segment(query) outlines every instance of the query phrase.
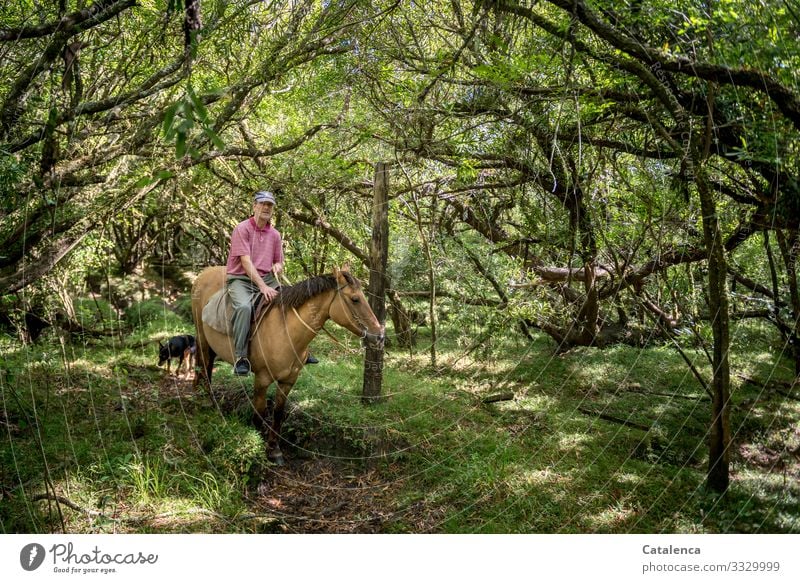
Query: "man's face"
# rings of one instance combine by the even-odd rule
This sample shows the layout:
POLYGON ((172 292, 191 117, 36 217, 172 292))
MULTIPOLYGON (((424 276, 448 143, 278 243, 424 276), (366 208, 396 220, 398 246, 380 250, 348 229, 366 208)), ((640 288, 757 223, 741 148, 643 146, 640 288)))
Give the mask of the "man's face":
POLYGON ((273 203, 269 202, 255 202, 253 208, 253 212, 256 222, 267 222, 271 221, 273 215, 274 209, 273 203))

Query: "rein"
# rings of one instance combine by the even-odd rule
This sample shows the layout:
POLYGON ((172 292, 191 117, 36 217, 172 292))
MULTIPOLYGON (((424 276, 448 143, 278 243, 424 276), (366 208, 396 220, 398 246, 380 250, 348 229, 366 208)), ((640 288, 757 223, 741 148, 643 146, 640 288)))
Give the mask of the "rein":
MULTIPOLYGON (((323 326, 320 331, 324 332, 332 341, 340 347, 346 350, 350 349, 342 343, 342 342, 326 329, 323 324, 323 326)), ((319 331, 315 331, 307 322, 306 323, 297 311, 296 308, 292 307, 292 310, 300 322, 310 331, 316 335, 319 331)))
MULTIPOLYGON (((362 328, 362 333, 360 337, 363 340, 368 338, 369 333, 367 328, 363 324, 359 318, 353 314, 347 303, 343 301, 343 303, 347 309, 348 314, 351 319, 357 326, 362 328)), ((324 332, 338 346, 346 350, 351 350, 346 346, 337 338, 333 334, 327 330, 323 324, 320 330, 324 332)), ((300 315, 296 308, 292 306, 292 311, 301 323, 316 336, 319 331, 313 329, 300 315)), ((336 298, 341 298, 341 290, 348 285, 341 285, 336 288, 336 294, 331 300, 328 307, 328 313, 336 298)), ((284 274, 281 274, 283 279, 289 285, 293 285, 284 274)))

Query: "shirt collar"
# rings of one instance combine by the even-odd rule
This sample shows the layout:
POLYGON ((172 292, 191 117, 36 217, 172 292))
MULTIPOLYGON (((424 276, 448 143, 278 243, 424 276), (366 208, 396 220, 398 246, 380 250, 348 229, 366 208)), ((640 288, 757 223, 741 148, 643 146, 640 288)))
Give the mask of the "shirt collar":
POLYGON ((249 220, 253 228, 258 232, 264 232, 269 230, 272 224, 268 222, 263 228, 259 228, 254 218, 254 217, 251 216, 249 220))

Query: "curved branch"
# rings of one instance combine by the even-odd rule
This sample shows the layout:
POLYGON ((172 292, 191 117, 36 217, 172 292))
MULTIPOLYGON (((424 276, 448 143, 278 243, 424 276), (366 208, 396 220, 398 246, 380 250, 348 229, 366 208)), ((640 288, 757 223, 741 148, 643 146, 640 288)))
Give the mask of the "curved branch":
MULTIPOLYGON (((56 127, 73 120, 80 116, 95 114, 127 106, 173 86, 185 78, 187 74, 183 65, 185 61, 185 54, 182 57, 154 74, 137 89, 120 95, 116 95, 99 101, 81 103, 73 110, 60 114, 56 121, 56 127), (182 71, 181 75, 171 78, 167 78, 178 70, 182 71)), ((16 142, 0 146, 4 150, 10 153, 18 152, 42 140, 45 134, 44 128, 16 142)))
MULTIPOLYGON (((756 69, 733 68, 717 64, 693 60, 686 57, 671 55, 660 50, 646 45, 640 40, 626 35, 609 23, 602 19, 600 15, 587 6, 585 0, 548 0, 549 3, 576 17, 583 24, 598 36, 614 47, 650 66, 723 85, 748 87, 764 94, 772 100, 797 129, 800 129, 800 99, 795 93, 770 74, 756 69)), ((500 10, 506 11, 505 2, 491 2, 500 10)))
POLYGON ((91 7, 95 10, 85 19, 76 23, 64 30, 57 31, 39 57, 19 74, 5 98, 0 109, 0 139, 9 134, 15 118, 19 116, 23 107, 21 102, 23 98, 34 79, 54 61, 60 54, 70 37, 84 31, 112 18, 126 9, 136 5, 137 0, 118 0, 111 2, 99 2, 91 7))
POLYGON ((17 292, 47 273, 65 256, 80 243, 87 234, 88 230, 81 234, 68 236, 53 242, 40 258, 30 264, 26 262, 15 272, 9 275, 0 277, 0 295, 5 295, 17 292))
POLYGON ((343 232, 335 227, 323 218, 321 214, 314 210, 311 204, 301 199, 302 203, 313 212, 316 216, 296 211, 291 211, 287 214, 293 219, 313 227, 322 229, 327 235, 333 238, 360 260, 366 266, 370 266, 370 259, 367 253, 360 249, 354 241, 343 232))
POLYGON ((9 29, 0 29, 0 42, 44 37, 55 33, 72 35, 80 27, 78 31, 85 30, 86 22, 90 27, 97 23, 91 19, 97 19, 101 12, 118 3, 122 5, 119 11, 136 4, 136 0, 99 0, 91 6, 69 14, 56 21, 34 26, 9 29))

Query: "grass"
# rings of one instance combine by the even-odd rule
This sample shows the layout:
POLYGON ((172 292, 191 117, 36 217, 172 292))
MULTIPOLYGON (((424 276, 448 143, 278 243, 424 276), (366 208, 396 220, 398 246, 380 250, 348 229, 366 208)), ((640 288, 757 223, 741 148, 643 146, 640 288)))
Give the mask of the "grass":
MULTIPOLYGON (((251 427, 245 399, 253 381, 233 377, 227 364, 219 364, 214 385, 243 402, 237 413, 156 369, 156 340, 189 328, 171 317, 150 319, 123 343, 20 346, 3 339, 0 463, 0 529, 4 532, 358 532, 543 533, 736 532, 800 532, 798 401, 768 390, 769 382, 793 377, 786 361, 755 331, 743 329, 734 339, 755 335, 759 342, 741 341, 732 359, 735 373, 764 382, 759 386, 735 376, 731 424, 735 435, 731 489, 722 497, 704 491, 710 402, 677 353, 671 347, 578 349, 556 356, 549 339, 496 335, 484 346, 469 353, 470 341, 441 333, 435 370, 431 368, 423 329, 414 355, 394 349, 387 351, 383 403, 367 407, 360 405, 362 358, 353 339, 345 349, 320 335, 313 348, 323 363, 305 370, 290 396, 291 412, 284 429, 289 468, 279 470, 267 462, 261 436, 251 427), (513 391, 514 400, 483 404, 485 395, 513 391)), ((710 373, 699 352, 689 351, 704 374, 710 373)))

